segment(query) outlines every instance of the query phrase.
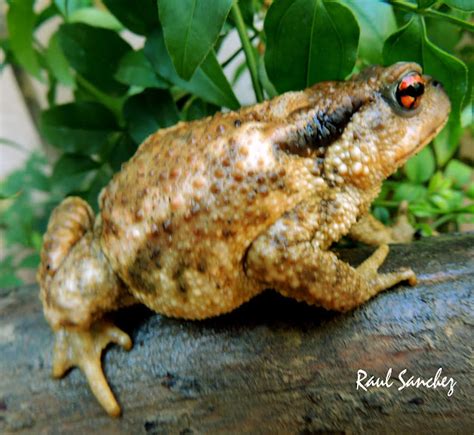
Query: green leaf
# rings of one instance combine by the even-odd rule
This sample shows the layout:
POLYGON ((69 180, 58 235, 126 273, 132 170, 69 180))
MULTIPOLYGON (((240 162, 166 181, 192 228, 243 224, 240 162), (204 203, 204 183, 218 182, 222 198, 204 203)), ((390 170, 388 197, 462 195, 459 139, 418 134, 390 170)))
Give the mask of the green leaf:
POLYGON ((145 54, 152 64, 155 70, 158 75, 179 87, 200 97, 206 101, 233 109, 239 108, 240 106, 216 58, 214 51, 210 52, 202 64, 190 80, 186 81, 180 78, 175 69, 164 44, 163 35, 161 29, 157 29, 147 39, 144 49, 145 54))
POLYGON ((119 81, 124 84, 142 87, 151 87, 165 89, 170 87, 169 83, 158 76, 155 72, 150 62, 144 54, 143 50, 136 51, 130 51, 121 59, 115 77, 119 81))
POLYGON ((437 208, 442 211, 446 211, 450 209, 449 204, 449 203, 445 198, 440 195, 434 194, 435 195, 431 195, 429 199, 432 204, 437 208))
POLYGON ((417 1, 419 8, 427 8, 434 4, 437 0, 417 0, 417 1))
POLYGON ((27 269, 35 268, 39 265, 40 259, 40 255, 36 252, 31 254, 30 254, 23 258, 20 263, 19 262, 18 268, 29 268, 27 269))
POLYGON ((394 193, 393 200, 399 202, 405 200, 409 202, 415 202, 425 199, 427 191, 425 187, 417 184, 407 183, 401 183, 396 186, 394 193))
POLYGON ((21 279, 17 276, 14 270, 15 269, 14 260, 12 255, 8 255, 0 261, 0 289, 4 289, 19 286, 23 283, 21 279))
POLYGON ((92 5, 92 0, 54 0, 54 2, 60 12, 66 19, 77 10, 88 7, 92 5))
POLYGON ((103 2, 112 14, 126 27, 134 33, 145 35, 157 28, 159 25, 158 13, 156 0, 103 0, 103 2))
POLYGON ((359 56, 363 59, 372 64, 378 64, 382 63, 382 53, 384 40, 397 29, 396 22, 392 7, 388 4, 372 0, 342 0, 342 2, 350 8, 355 15, 360 27, 360 37, 359 56))
POLYGON ((232 0, 213 0, 211 8, 206 0, 160 0, 158 4, 160 17, 166 46, 178 75, 185 80, 189 80, 197 69, 202 63, 214 45, 225 21, 232 4, 232 0))
POLYGON ((416 229, 421 231, 422 238, 423 237, 429 237, 433 235, 433 230, 428 223, 417 223, 415 227, 416 229))
POLYGON ((470 12, 474 11, 474 4, 473 0, 443 0, 443 2, 451 7, 465 11, 470 12))
MULTIPOLYGON (((410 213, 411 213, 417 217, 422 218, 430 218, 436 215, 437 214, 437 210, 432 207, 426 200, 424 200, 411 204, 409 204, 409 209, 410 213)), ((417 186, 420 187, 422 186, 417 186)))
POLYGON ((387 224, 389 220, 390 214, 387 208, 378 206, 375 206, 372 212, 374 217, 380 221, 385 224, 387 224))
POLYGON ((42 156, 36 153, 34 153, 29 156, 23 167, 12 172, 0 182, 0 196, 9 198, 21 194, 26 190, 31 189, 42 191, 48 191, 50 186, 48 178, 46 174, 46 159, 42 156))
POLYGON ((471 183, 468 187, 466 192, 467 196, 471 199, 474 199, 474 183, 471 183))
POLYGON ((430 147, 426 147, 418 154, 409 159, 405 166, 405 172, 409 180, 414 183, 419 184, 423 183, 431 178, 434 172, 436 167, 433 153, 430 147))
POLYGON ((100 104, 89 102, 78 102, 57 106, 43 112, 40 119, 41 130, 45 138, 53 145, 67 152, 75 152, 85 154, 90 154, 97 153, 107 140, 108 136, 119 129, 112 113, 100 104))
POLYGON ((137 143, 133 141, 129 134, 125 132, 121 132, 112 136, 110 147, 107 154, 103 157, 102 161, 106 161, 111 167, 114 172, 120 171, 122 163, 126 162, 133 156, 137 149, 137 143))
POLYGON ((264 26, 267 39, 267 44, 265 60, 268 76, 279 92, 304 88, 324 80, 342 80, 352 71, 356 60, 359 35, 359 27, 353 14, 347 7, 335 2, 319 0, 275 0, 267 13, 264 26))
POLYGON ((164 90, 148 89, 143 92, 128 99, 124 106, 124 116, 127 122, 129 131, 131 136, 137 143, 141 143, 147 137, 159 129, 173 125, 179 121, 179 115, 174 102, 169 92, 164 90))
POLYGON ((268 97, 272 98, 278 95, 278 94, 274 86, 268 77, 263 57, 259 55, 258 60, 258 73, 259 79, 265 92, 267 93, 268 97))
POLYGON ((49 69, 57 81, 69 87, 73 87, 75 83, 71 70, 67 61, 60 47, 57 32, 50 39, 48 45, 45 56, 49 69))
POLYGON ((66 194, 84 191, 88 189, 99 165, 97 162, 86 156, 78 154, 72 154, 66 153, 61 156, 55 164, 53 169, 52 180, 56 187, 66 194))
POLYGON ((60 27, 58 32, 60 45, 71 66, 80 74, 104 92, 114 95, 119 95, 124 93, 128 88, 113 78, 120 60, 131 48, 117 33, 111 30, 94 27, 81 23, 74 24, 65 24, 60 27))
MULTIPOLYGON (((262 10, 263 0, 239 0, 238 2, 245 24, 250 27, 253 28, 254 19, 256 14, 257 14, 262 10)), ((233 18, 229 15, 228 20, 233 18)))
POLYGON ((199 98, 191 96, 183 107, 181 112, 184 120, 189 121, 200 119, 205 117, 214 115, 219 109, 219 107, 213 104, 206 102, 199 98))
POLYGON ((460 38, 462 35, 462 29, 454 24, 440 19, 439 18, 425 17, 424 19, 426 24, 427 34, 430 41, 439 48, 451 54, 454 54, 456 45, 459 43, 460 38))
POLYGON ((453 180, 455 188, 461 188, 469 182, 472 178, 473 171, 471 167, 465 164, 458 160, 452 159, 448 164, 445 170, 445 176, 453 180))
POLYGON ((10 41, 10 48, 14 54, 17 61, 23 68, 35 77, 40 78, 41 69, 37 55, 34 49, 33 40, 34 27, 36 18, 33 8, 34 0, 10 0, 7 15, 7 22, 10 41))
POLYGON ((449 179, 444 177, 441 171, 437 171, 431 178, 428 187, 429 193, 432 193, 441 191, 450 188, 453 182, 449 179))
POLYGON ((35 23, 35 28, 37 29, 44 23, 50 19, 57 16, 58 14, 58 9, 54 2, 48 5, 41 10, 42 11, 37 12, 35 23))
POLYGON ((83 23, 88 24, 92 26, 104 28, 118 31, 123 28, 122 24, 111 14, 109 12, 92 7, 88 7, 77 10, 70 15, 69 20, 70 23, 83 23))
POLYGON ((461 61, 440 49, 430 42, 427 37, 423 19, 415 16, 404 26, 385 41, 383 54, 385 64, 390 64, 400 61, 413 61, 422 65, 425 73, 431 75, 442 83, 451 101, 452 108, 448 124, 436 139, 434 148, 439 166, 443 166, 457 149, 461 132, 460 123, 461 106, 467 89, 467 68, 461 61))
POLYGON ((81 195, 92 207, 97 214, 99 207, 98 200, 101 190, 107 185, 111 178, 113 174, 109 166, 104 164, 96 173, 92 180, 87 192, 81 195))

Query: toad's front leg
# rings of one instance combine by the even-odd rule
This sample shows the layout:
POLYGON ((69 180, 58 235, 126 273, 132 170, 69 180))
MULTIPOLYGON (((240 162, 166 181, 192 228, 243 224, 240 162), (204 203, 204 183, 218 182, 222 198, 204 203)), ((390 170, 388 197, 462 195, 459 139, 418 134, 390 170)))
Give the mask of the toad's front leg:
POLYGON ((114 273, 100 247, 93 225, 93 215, 88 205, 80 198, 68 198, 53 212, 44 240, 41 265, 38 273, 45 316, 55 332, 55 341, 53 364, 53 377, 63 376, 70 368, 77 366, 84 372, 95 396, 110 415, 119 416, 120 408, 104 376, 101 364, 101 353, 109 343, 116 343, 128 350, 132 345, 130 337, 118 328, 103 320, 103 314, 133 302, 124 285, 114 273))
POLYGON ((346 311, 356 307, 383 290, 387 289, 406 279, 413 286, 416 282, 416 277, 412 269, 406 268, 389 273, 378 273, 378 269, 385 259, 389 251, 388 245, 383 244, 365 261, 359 267, 354 268, 340 259, 328 249, 332 241, 344 234, 343 225, 345 217, 336 212, 344 209, 320 201, 299 205, 295 210, 285 215, 263 234, 256 239, 249 249, 246 259, 246 269, 248 276, 260 282, 263 287, 273 288, 283 295, 338 311, 346 311), (327 213, 333 209, 335 213, 327 213))
POLYGON ((340 311, 347 311, 357 307, 378 293, 406 280, 412 285, 416 285, 416 276, 412 270, 407 268, 388 273, 378 273, 378 269, 387 256, 389 249, 387 245, 382 245, 366 260, 359 267, 354 268, 340 259, 332 252, 315 249, 310 242, 304 242, 287 248, 283 251, 274 251, 272 256, 261 256, 262 252, 258 245, 253 246, 247 256, 247 269, 250 276, 284 295, 329 309, 340 311))
POLYGON ((411 242, 415 234, 415 230, 409 222, 407 214, 408 203, 402 202, 399 209, 397 218, 394 225, 390 227, 386 226, 369 213, 364 214, 350 229, 349 236, 354 239, 370 245, 378 246, 383 244, 400 243, 407 243, 411 242))

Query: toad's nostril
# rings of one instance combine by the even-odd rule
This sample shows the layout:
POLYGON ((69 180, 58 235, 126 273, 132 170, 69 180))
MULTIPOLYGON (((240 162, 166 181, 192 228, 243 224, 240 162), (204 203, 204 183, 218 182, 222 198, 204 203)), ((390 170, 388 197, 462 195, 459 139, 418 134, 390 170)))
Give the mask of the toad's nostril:
POLYGON ((443 87, 442 83, 436 80, 433 80, 432 83, 433 86, 437 88, 443 88, 443 87))

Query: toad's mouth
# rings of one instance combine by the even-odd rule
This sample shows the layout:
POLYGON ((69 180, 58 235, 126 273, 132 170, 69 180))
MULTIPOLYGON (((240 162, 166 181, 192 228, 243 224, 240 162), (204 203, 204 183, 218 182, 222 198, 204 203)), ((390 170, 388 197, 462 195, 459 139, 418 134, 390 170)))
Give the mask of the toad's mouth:
POLYGON ((408 151, 404 153, 397 158, 397 164, 401 165, 412 156, 419 153, 422 149, 434 139, 445 126, 447 124, 449 117, 446 117, 441 124, 438 125, 429 132, 426 136, 424 140, 420 141, 416 148, 408 151))

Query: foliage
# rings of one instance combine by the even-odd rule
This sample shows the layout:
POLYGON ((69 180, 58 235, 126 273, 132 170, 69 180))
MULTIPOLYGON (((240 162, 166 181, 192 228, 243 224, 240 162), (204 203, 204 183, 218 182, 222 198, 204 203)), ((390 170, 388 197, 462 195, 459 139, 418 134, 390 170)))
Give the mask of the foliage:
POLYGON ((395 216, 400 201, 408 200, 411 221, 426 235, 440 229, 454 228, 474 216, 472 169, 458 158, 459 140, 463 131, 472 131, 474 60, 472 12, 474 8, 472 0, 413 1, 379 0, 230 0, 215 0, 210 8, 204 0, 51 0, 42 11, 35 9, 35 0, 9 0, 7 19, 9 38, 0 41, 5 63, 16 64, 47 85, 49 107, 41 114, 40 125, 43 137, 57 149, 58 157, 52 168, 37 153, 31 156, 23 169, 16 171, 0 184, 0 197, 3 211, 0 220, 8 251, 0 269, 0 287, 19 283, 16 270, 36 266, 43 231, 51 210, 64 196, 74 194, 84 197, 97 209, 97 194, 148 134, 182 120, 190 120, 209 115, 222 108, 237 109, 240 104, 223 70, 243 50, 246 60, 236 67, 235 80, 248 68, 257 100, 290 90, 300 89, 322 80, 343 79, 372 63, 389 64, 399 60, 412 60, 421 64, 425 71, 443 82, 454 106, 448 125, 431 146, 409 161, 405 167, 386 182, 373 211, 384 222, 395 216), (243 46, 226 61, 219 62, 218 56, 222 43, 235 28, 243 46), (54 18, 61 22, 45 47, 38 42, 37 33, 44 23, 54 18), (73 89, 73 100, 66 104, 56 103, 56 90, 61 86, 73 89), (124 37, 124 30, 140 35, 143 45, 135 50, 124 37), (23 259, 16 254, 21 247, 31 248, 34 253, 23 259))

